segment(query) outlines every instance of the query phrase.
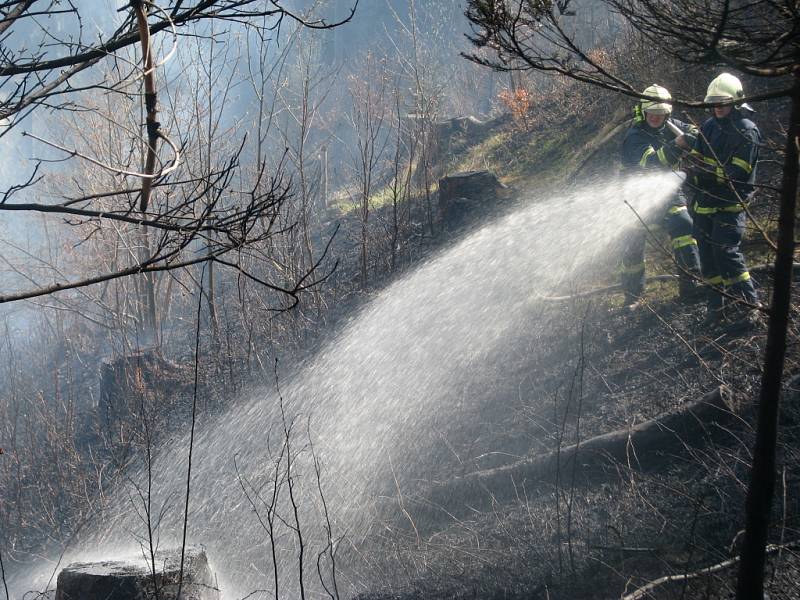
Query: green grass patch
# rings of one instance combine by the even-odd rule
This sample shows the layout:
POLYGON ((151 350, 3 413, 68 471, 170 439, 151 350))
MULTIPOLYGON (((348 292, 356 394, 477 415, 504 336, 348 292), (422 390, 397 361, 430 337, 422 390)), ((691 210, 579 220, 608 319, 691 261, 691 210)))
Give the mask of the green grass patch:
POLYGON ((494 173, 505 182, 510 184, 534 179, 539 183, 558 183, 569 172, 578 151, 595 132, 594 128, 584 127, 574 128, 570 122, 555 123, 550 127, 527 131, 507 126, 495 132, 476 144, 465 148, 463 153, 452 153, 445 166, 445 173, 474 170, 488 170, 494 173))

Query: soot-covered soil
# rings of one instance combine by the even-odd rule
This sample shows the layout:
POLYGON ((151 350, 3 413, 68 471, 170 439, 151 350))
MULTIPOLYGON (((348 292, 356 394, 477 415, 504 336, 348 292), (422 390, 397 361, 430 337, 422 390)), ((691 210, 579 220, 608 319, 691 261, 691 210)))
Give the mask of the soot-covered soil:
MULTIPOLYGON (((688 440, 684 451, 663 456, 645 470, 637 468, 634 446, 628 464, 611 464, 588 480, 568 472, 542 483, 519 481, 509 495, 486 489, 481 498, 463 498, 463 511, 447 513, 425 505, 424 491, 412 502, 413 490, 389 503, 395 508, 367 545, 375 545, 369 570, 374 575, 363 598, 607 598, 620 596, 662 576, 679 577, 649 591, 648 598, 726 598, 735 583, 736 563, 682 582, 681 575, 722 563, 737 554, 741 528, 766 326, 741 331, 724 325, 705 325, 702 305, 685 306, 675 301, 674 283, 650 285, 647 303, 634 312, 621 307, 614 293, 551 304, 544 309, 560 325, 542 331, 535 323, 544 316, 541 307, 531 311, 531 323, 520 323, 481 382, 463 393, 484 394, 470 418, 458 418, 432 443, 439 467, 431 476, 438 481, 514 462, 654 418, 725 384, 738 402, 740 419, 709 441, 688 440)), ((778 482, 771 542, 788 546, 770 555, 770 595, 781 598, 799 597, 798 562, 790 544, 798 538, 797 452, 800 417, 792 384, 788 384, 783 406, 778 482)), ((791 330, 785 380, 800 372, 797 332, 791 330)))

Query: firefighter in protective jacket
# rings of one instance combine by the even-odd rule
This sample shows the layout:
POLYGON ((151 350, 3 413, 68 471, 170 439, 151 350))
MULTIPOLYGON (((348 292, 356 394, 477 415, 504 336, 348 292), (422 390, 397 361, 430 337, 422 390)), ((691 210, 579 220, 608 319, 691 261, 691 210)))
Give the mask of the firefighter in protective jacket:
MULTIPOLYGON (((670 117, 672 109, 670 92, 658 85, 652 85, 642 92, 654 100, 643 100, 634 108, 634 121, 623 140, 622 159, 624 173, 654 169, 667 170, 676 168, 680 160, 695 142, 696 128, 670 117), (677 138, 667 125, 667 121, 685 133, 677 138)), ((663 216, 663 223, 669 235, 674 258, 679 268, 679 296, 684 301, 690 302, 696 299, 696 278, 700 273, 697 243, 693 235, 693 224, 684 193, 680 190, 671 198, 663 216)), ((638 226, 626 239, 622 260, 621 280, 627 306, 636 306, 644 290, 645 280, 645 246, 647 230, 638 226)))
MULTIPOLYGON (((754 190, 760 134, 755 124, 746 117, 753 112, 748 105, 734 105, 735 100, 745 97, 740 79, 724 72, 710 83, 705 99, 705 103, 728 103, 712 107, 713 115, 702 126, 691 153, 695 166, 691 180, 697 189, 694 211, 694 233, 698 240, 703 276, 707 284, 708 318, 712 320, 721 318, 724 298, 720 291, 724 291, 753 305, 757 305, 757 296, 740 247, 746 220, 745 205, 754 190)), ((749 309, 740 306, 746 316, 749 309)))

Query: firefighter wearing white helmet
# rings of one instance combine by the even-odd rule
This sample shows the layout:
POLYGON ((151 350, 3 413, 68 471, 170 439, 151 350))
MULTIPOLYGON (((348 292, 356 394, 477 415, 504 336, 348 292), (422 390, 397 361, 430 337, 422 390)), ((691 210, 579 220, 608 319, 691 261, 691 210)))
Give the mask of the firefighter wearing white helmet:
MULTIPOLYGON (((723 309, 726 299, 719 291, 724 291, 753 305, 757 305, 758 298, 740 247, 746 221, 744 206, 753 194, 760 136, 757 126, 748 117, 754 111, 740 101, 745 95, 740 79, 728 73, 723 73, 710 82, 704 102, 718 104, 712 108, 713 115, 702 126, 691 153, 695 160, 691 180, 696 189, 694 209, 694 234, 698 241, 703 277, 707 284, 708 321, 712 322, 724 319, 723 309)), ((740 316, 750 321, 753 315, 743 303, 731 302, 728 317, 740 316)))
POLYGON ((710 82, 704 101, 706 103, 712 104, 735 103, 737 108, 744 109, 751 112, 754 112, 750 106, 745 103, 737 103, 734 101, 741 100, 744 96, 744 91, 741 81, 733 75, 728 73, 723 73, 710 82))
MULTIPOLYGON (((634 120, 623 141, 622 154, 623 172, 630 173, 655 170, 668 170, 676 168, 682 157, 694 142, 696 128, 671 117, 672 106, 670 91, 659 85, 651 85, 642 92, 646 98, 637 103, 634 109, 634 120), (685 134, 676 138, 667 122, 685 134)), ((692 233, 692 220, 687 208, 686 196, 680 191, 671 198, 660 217, 670 237, 675 260, 679 267, 679 294, 682 301, 691 302, 697 300, 697 287, 694 280, 701 274, 696 242, 692 233)), ((625 304, 632 308, 637 306, 644 290, 645 282, 645 249, 647 233, 645 227, 637 227, 626 239, 622 258, 621 281, 625 296, 625 304)))

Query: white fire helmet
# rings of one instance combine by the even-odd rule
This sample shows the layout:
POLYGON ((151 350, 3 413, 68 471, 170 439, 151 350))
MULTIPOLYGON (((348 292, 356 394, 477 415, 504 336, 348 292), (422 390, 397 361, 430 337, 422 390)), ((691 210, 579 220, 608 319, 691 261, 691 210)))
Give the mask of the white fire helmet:
POLYGON ((643 112, 647 113, 667 115, 671 114, 672 106, 669 101, 672 99, 668 90, 661 86, 654 84, 645 89, 642 94, 654 98, 641 100, 641 108, 643 112))

